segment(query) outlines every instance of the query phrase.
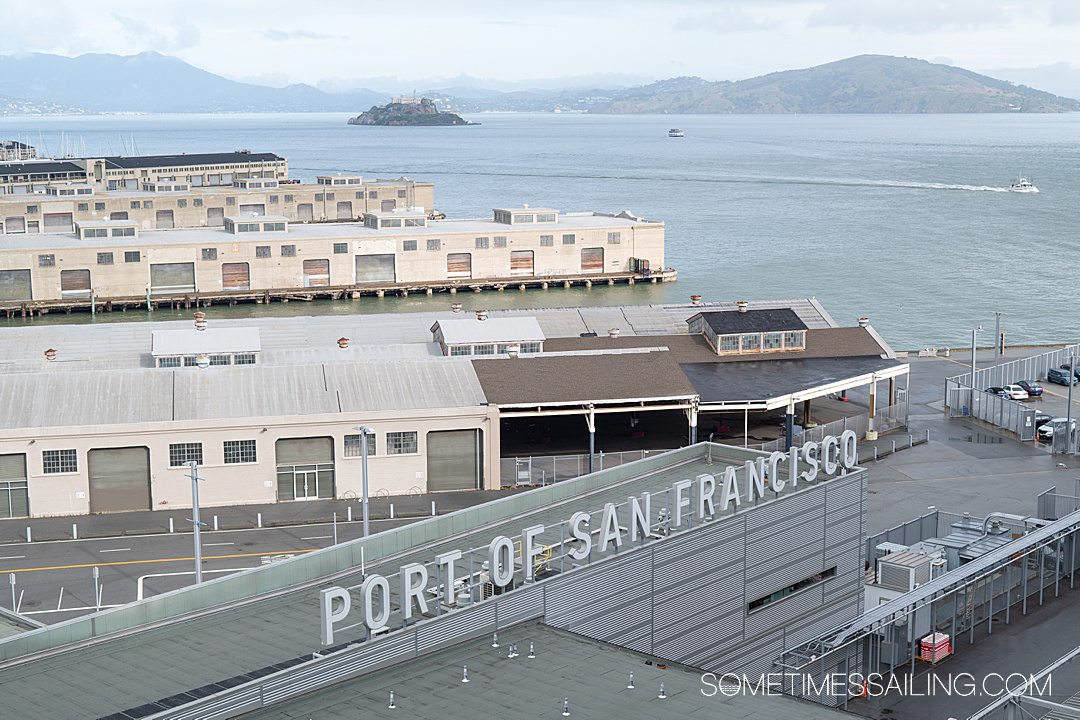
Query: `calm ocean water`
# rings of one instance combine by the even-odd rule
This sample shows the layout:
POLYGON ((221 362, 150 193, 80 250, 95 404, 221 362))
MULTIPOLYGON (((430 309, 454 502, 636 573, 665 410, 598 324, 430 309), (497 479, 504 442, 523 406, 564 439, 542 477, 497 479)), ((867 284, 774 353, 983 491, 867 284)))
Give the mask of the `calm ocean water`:
MULTIPOLYGON (((453 217, 487 216, 493 206, 526 203, 570 210, 627 210, 667 222, 667 262, 679 270, 678 283, 653 286, 491 293, 458 298, 475 307, 589 305, 686 301, 691 293, 718 300, 817 296, 841 324, 864 314, 898 348, 965 345, 972 327, 982 323, 990 343, 995 310, 1006 312, 1003 325, 1010 342, 1077 340, 1077 209, 1080 205, 1080 115, 832 116, 674 116, 480 115, 478 128, 384 128, 348 126, 339 114, 0 118, 0 137, 21 137, 57 153, 62 141, 75 153, 157 153, 247 148, 287 155, 293 177, 309 179, 322 172, 351 171, 388 178, 403 175, 436 183, 436 207, 453 217), (1042 190, 1035 196, 1003 191, 1018 174, 1028 175, 1042 190), (684 139, 667 138, 668 127, 683 127, 684 139)), ((448 298, 438 297, 211 308, 212 316, 408 311, 446 307, 448 298)), ((145 312, 99 316, 99 322, 146 319, 145 312)), ((16 322, 90 321, 89 316, 73 315, 16 322)))

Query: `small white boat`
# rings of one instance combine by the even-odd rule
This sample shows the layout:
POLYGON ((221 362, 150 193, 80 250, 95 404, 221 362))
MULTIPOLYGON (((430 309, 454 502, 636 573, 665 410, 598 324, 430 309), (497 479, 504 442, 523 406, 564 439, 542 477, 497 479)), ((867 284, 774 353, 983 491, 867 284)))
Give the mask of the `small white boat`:
POLYGON ((1011 192, 1026 193, 1037 193, 1039 192, 1038 188, 1025 177, 1021 176, 1008 187, 1011 192))
POLYGON ((676 128, 671 128, 668 133, 668 136, 674 138, 679 138, 684 137, 684 130, 676 128))

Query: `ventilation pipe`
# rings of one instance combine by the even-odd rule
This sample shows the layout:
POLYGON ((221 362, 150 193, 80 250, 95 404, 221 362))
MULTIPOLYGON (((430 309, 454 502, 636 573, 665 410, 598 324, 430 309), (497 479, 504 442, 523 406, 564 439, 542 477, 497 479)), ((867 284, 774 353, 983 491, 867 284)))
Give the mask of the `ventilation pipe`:
POLYGON ((194 315, 194 323, 196 331, 205 331, 207 328, 207 322, 205 314, 201 311, 197 311, 194 315))
POLYGON ((483 321, 487 319, 488 315, 488 311, 481 309, 476 311, 476 319, 479 321, 483 321))
POLYGON ((337 344, 339 348, 343 349, 347 349, 349 347, 350 339, 346 337, 342 337, 337 340, 337 344))
POLYGON ((865 316, 860 316, 857 321, 859 326, 864 328, 868 326, 869 322, 869 317, 865 316))
POLYGON ((613 339, 617 339, 620 334, 620 328, 616 327, 611 327, 608 332, 609 338, 613 339))
POLYGON ((44 352, 44 356, 47 361, 51 361, 56 359, 58 353, 56 349, 50 348, 44 352))
POLYGON ((691 304, 697 306, 701 304, 702 295, 691 295, 690 298, 691 304))
POLYGON ((738 301, 736 304, 739 313, 746 313, 748 309, 748 305, 749 305, 748 301, 738 301))
POLYGON ((451 303, 451 309, 453 313, 461 313, 463 307, 462 303, 458 302, 451 303))

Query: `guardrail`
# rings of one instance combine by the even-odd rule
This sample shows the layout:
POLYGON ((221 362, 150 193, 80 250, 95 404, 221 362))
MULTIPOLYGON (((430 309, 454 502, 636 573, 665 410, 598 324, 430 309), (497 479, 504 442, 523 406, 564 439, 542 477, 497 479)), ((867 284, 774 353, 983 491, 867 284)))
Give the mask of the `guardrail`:
MULTIPOLYGON (((509 487, 535 485, 545 485, 581 476, 589 473, 589 454, 565 454, 563 455, 506 457, 500 459, 500 474, 502 487, 509 487)), ((594 455, 594 472, 618 466, 670 451, 669 449, 607 452, 599 452, 594 455)))

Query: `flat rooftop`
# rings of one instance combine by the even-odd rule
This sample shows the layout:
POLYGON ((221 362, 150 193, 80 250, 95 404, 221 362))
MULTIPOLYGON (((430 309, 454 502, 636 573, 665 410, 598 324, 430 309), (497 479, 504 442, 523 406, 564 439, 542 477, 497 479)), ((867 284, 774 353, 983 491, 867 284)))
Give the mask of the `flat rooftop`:
POLYGON ((623 720, 657 720, 661 718, 709 718, 713 720, 840 720, 848 715, 830 708, 781 696, 753 697, 743 693, 733 697, 702 695, 701 671, 670 663, 659 669, 653 657, 531 622, 499 632, 501 648, 493 649, 488 638, 475 639, 423 657, 248 715, 253 720, 281 720, 312 717, 321 720, 353 720, 357 718, 416 718, 420 720, 476 720, 480 718, 560 718, 565 698, 573 718, 619 718, 623 720), (520 657, 507 659, 505 645, 517 643, 520 657), (468 666, 470 683, 461 683, 462 667, 468 666), (387 709, 390 689, 394 691, 396 709, 387 709), (666 698, 658 698, 659 685, 663 682, 666 698), (627 689, 630 673, 634 673, 634 689, 627 689), (526 658, 531 643, 536 657, 526 658))
MULTIPOLYGON (((275 670, 271 667, 309 659, 319 649, 318 590, 330 584, 352 588, 362 582, 358 548, 366 548, 366 572, 391 575, 408 562, 431 563, 440 552, 480 548, 486 554, 488 543, 497 535, 517 536, 524 527, 542 523, 547 529, 537 537, 537 543, 561 547, 560 529, 575 511, 598 512, 607 503, 625 503, 627 496, 663 492, 675 482, 705 473, 720 475, 729 464, 741 468, 743 460, 761 454, 727 446, 703 443, 386 531, 371 536, 148 599, 19 636, 41 648, 63 648, 63 652, 6 660, 0 672, 5 711, 15 717, 75 718, 100 717, 209 686, 204 695, 275 670), (223 603, 234 596, 234 604, 195 616, 181 614, 223 603), (97 627, 100 635, 90 643, 68 644, 97 627)), ((0 640, 0 657, 20 656, 25 643, 0 640)), ((336 632, 336 642, 354 642, 363 638, 359 628, 336 632)), ((359 623, 359 602, 342 625, 359 623)), ((457 576, 464 577, 470 569, 465 559, 458 561, 457 576)), ((822 486, 820 482, 784 495, 813 492, 822 486)), ((610 556, 595 549, 592 564, 610 556)), ((523 682, 545 687, 540 675, 523 682)), ((757 506, 776 502, 766 497, 757 506)), ((391 606, 401 606, 395 595, 391 606)), ((390 625, 400 626, 400 615, 390 625)))

